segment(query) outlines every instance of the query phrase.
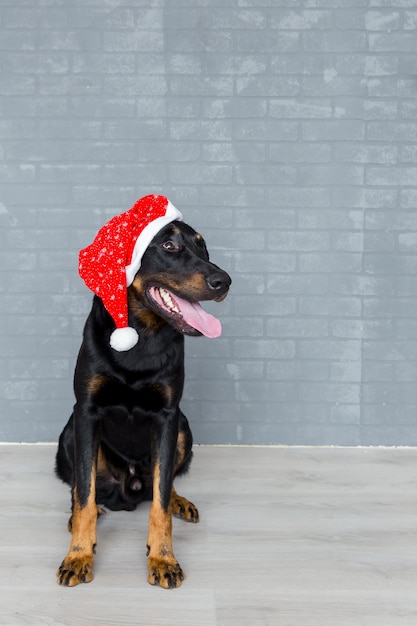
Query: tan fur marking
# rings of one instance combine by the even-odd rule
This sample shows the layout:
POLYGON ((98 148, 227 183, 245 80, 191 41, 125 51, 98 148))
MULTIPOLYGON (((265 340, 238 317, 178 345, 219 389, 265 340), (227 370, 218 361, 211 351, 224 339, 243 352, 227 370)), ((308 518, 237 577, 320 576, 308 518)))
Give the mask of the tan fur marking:
POLYGON ((95 375, 88 383, 88 392, 92 395, 96 394, 102 387, 105 383, 107 379, 107 377, 103 375, 95 375))
POLYGON ((154 330, 160 327, 164 323, 159 316, 150 310, 144 307, 135 295, 135 291, 140 296, 143 292, 143 284, 141 278, 135 278, 128 292, 129 306, 130 310, 140 323, 141 323, 150 330, 154 330))
POLYGON ((100 446, 98 450, 97 465, 97 473, 100 474, 106 473, 108 470, 108 466, 106 457, 104 455, 101 447, 100 446))
POLYGON ((158 585, 164 588, 170 588, 180 586, 185 577, 174 555, 172 545, 172 512, 170 503, 168 510, 164 511, 161 504, 160 493, 160 466, 158 462, 154 470, 153 497, 153 501, 151 507, 149 521, 148 544, 148 572, 149 570, 148 582, 153 585, 158 585))
POLYGON ((74 507, 72 516, 69 524, 72 534, 71 544, 68 553, 57 572, 58 582, 63 585, 74 586, 80 583, 90 582, 94 578, 92 573, 94 558, 94 554, 96 542, 96 530, 97 518, 100 513, 95 501, 95 487, 96 471, 94 466, 91 476, 91 484, 89 497, 85 506, 81 507, 78 500, 76 487, 74 490, 74 507))
POLYGON ((198 510, 194 504, 189 501, 185 498, 177 494, 174 488, 172 488, 171 501, 172 513, 177 517, 186 521, 194 523, 199 523, 199 515, 198 510))
POLYGON ((174 390, 172 386, 157 383, 153 385, 152 384, 152 389, 161 394, 165 400, 168 405, 170 405, 171 404, 174 397, 174 390))
POLYGON ((148 544, 151 548, 150 553, 159 556, 162 552, 166 553, 169 552, 172 556, 172 527, 171 510, 164 511, 161 504, 160 493, 160 464, 155 467, 154 475, 153 490, 153 500, 150 511, 149 530, 148 544))
POLYGON ((202 274, 194 274, 188 278, 185 282, 185 288, 186 290, 190 289, 198 294, 199 293, 203 293, 207 290, 207 286, 205 278, 202 274))
POLYGON ((183 432, 179 432, 177 440, 177 444, 176 451, 177 455, 176 460, 176 465, 175 470, 176 470, 183 464, 185 457, 185 436, 183 432))

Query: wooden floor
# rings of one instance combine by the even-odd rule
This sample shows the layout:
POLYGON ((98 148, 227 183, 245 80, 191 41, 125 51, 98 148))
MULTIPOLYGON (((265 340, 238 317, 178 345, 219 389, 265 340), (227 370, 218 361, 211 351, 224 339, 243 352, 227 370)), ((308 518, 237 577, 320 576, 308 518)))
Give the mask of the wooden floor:
POLYGON ((177 490, 199 506, 202 521, 197 526, 174 520, 174 544, 176 555, 188 576, 181 589, 167 591, 147 585, 145 550, 149 505, 142 505, 135 513, 110 512, 100 520, 94 582, 74 588, 60 588, 55 582, 55 571, 70 544, 66 528, 70 501, 67 487, 55 479, 52 468, 55 447, 46 445, 0 445, 0 625, 36 625, 250 626, 417 626, 417 449, 264 448, 260 447, 197 447, 191 473, 177 482, 177 490))

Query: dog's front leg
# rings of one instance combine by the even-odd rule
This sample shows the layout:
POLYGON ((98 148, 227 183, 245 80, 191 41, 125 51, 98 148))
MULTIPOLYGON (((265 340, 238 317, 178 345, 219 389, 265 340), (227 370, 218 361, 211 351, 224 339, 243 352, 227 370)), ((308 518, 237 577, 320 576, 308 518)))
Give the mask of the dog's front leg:
POLYGON ((153 454, 153 499, 150 511, 147 552, 148 558, 148 582, 153 585, 158 585, 164 588, 174 588, 180 586, 185 577, 182 570, 173 553, 172 540, 172 510, 171 497, 173 480, 176 443, 178 435, 178 416, 176 411, 165 410, 156 420, 154 425, 153 454))
POLYGON ((69 522, 69 529, 73 535, 68 553, 57 571, 57 579, 59 584, 69 586, 90 582, 94 578, 92 573, 96 541, 96 527, 98 512, 95 496, 97 443, 93 441, 93 427, 92 420, 84 418, 81 424, 77 423, 77 417, 75 412, 75 481, 72 491, 72 515, 69 522))

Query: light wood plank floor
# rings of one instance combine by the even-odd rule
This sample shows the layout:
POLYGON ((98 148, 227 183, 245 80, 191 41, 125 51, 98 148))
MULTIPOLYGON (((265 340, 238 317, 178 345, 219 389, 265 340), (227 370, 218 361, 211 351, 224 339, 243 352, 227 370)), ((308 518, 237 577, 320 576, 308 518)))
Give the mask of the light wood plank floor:
POLYGON ((149 505, 143 505, 135 512, 110 512, 100 520, 94 582, 74 588, 60 588, 55 582, 55 571, 70 544, 66 525, 70 508, 69 489, 53 476, 54 445, 0 445, 1 506, 0 511, 0 625, 66 625, 221 626, 417 626, 417 449, 343 449, 333 448, 197 447, 190 475, 177 481, 177 490, 199 505, 202 520, 198 526, 174 520, 174 543, 176 555, 188 576, 181 589, 167 591, 147 585, 145 550, 149 505))

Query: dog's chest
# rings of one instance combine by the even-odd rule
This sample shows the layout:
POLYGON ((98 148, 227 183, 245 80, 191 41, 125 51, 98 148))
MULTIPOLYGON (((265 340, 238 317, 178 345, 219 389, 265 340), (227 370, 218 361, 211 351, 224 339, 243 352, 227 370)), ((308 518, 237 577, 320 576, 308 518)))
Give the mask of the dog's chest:
POLYGON ((150 383, 146 384, 136 383, 131 385, 122 383, 114 379, 107 379, 95 395, 94 402, 100 413, 107 412, 123 414, 130 417, 139 417, 141 413, 158 413, 166 407, 172 404, 173 396, 173 388, 171 384, 157 383, 150 383))

